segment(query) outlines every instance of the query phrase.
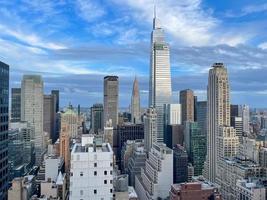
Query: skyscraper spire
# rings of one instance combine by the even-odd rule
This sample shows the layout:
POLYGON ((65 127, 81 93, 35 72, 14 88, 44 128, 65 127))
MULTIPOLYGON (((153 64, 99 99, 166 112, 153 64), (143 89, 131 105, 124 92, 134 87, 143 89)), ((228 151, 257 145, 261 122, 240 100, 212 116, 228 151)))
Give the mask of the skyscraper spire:
POLYGON ((137 78, 135 75, 135 79, 134 81, 132 93, 131 106, 131 119, 132 123, 133 123, 137 124, 141 122, 140 115, 140 99, 138 83, 137 78))
POLYGON ((154 1, 154 11, 153 26, 154 31, 156 29, 160 29, 161 28, 159 19, 157 17, 157 12, 155 0, 154 1))

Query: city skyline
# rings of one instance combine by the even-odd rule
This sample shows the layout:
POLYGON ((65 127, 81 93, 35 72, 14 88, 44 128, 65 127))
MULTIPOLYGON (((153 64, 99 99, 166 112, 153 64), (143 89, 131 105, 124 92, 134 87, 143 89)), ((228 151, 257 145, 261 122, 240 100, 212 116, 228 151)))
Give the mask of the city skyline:
MULTIPOLYGON (((147 105, 148 93, 149 58, 149 33, 152 27, 153 9, 153 1, 140 1, 136 3, 131 0, 124 1, 118 0, 113 0, 108 3, 103 1, 75 1, 69 4, 66 0, 56 3, 46 0, 41 8, 34 2, 19 1, 15 2, 0 1, 2 17, 0 21, 0 46, 1 60, 10 65, 10 87, 18 87, 23 75, 35 73, 43 75, 46 93, 53 88, 60 89, 62 96, 61 106, 67 105, 71 101, 75 106, 79 103, 83 106, 89 107, 96 102, 102 102, 103 80, 104 75, 118 75, 120 79, 120 107, 127 107, 130 103, 130 98, 132 83, 136 74, 139 82, 142 108, 147 105), (88 14, 90 10, 95 10, 94 14, 88 14), (73 93, 77 98, 73 99, 73 93)), ((178 92, 183 89, 190 88, 198 95, 200 100, 205 100, 208 72, 209 66, 216 62, 224 62, 229 70, 229 79, 232 87, 231 100, 232 104, 248 104, 252 107, 265 107, 263 99, 266 94, 266 81, 264 75, 266 71, 266 52, 265 19, 266 11, 264 1, 259 0, 252 3, 248 1, 215 3, 209 0, 197 1, 188 0, 182 3, 171 0, 163 1, 157 0, 157 13, 166 32, 166 39, 170 44, 173 96, 174 102, 178 102, 178 92), (196 19, 191 21, 190 15, 196 19), (164 14, 168 10, 168 15, 164 14)))

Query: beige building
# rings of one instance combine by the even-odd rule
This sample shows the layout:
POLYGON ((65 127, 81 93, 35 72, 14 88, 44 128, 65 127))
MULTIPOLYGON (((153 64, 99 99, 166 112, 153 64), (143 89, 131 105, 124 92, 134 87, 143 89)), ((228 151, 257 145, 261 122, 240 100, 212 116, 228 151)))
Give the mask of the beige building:
POLYGON ((72 107, 70 106, 65 112, 61 114, 61 127, 67 127, 68 125, 68 129, 66 130, 70 138, 76 138, 78 134, 79 123, 78 114, 74 111, 72 107))

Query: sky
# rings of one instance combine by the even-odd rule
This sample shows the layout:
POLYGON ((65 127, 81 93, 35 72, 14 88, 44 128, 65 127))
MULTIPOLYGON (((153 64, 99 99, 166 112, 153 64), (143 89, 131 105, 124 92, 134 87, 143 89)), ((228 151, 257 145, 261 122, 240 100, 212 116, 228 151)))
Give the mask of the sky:
MULTIPOLYGON (((43 76, 45 87, 45 93, 49 93, 51 89, 60 89, 60 106, 66 105, 70 102, 74 105, 80 104, 85 107, 89 107, 94 103, 103 103, 103 76, 108 75, 118 75, 120 82, 120 107, 129 107, 134 77, 138 77, 142 106, 146 108, 148 100, 148 87, 150 48, 150 36, 152 27, 153 11, 153 0, 26 0, 0 0, 0 60, 10 65, 10 87, 19 87, 23 74, 39 74, 43 76)), ((171 49, 171 63, 173 98, 174 103, 178 102, 178 96, 179 90, 190 88, 194 90, 199 100, 205 100, 208 77, 208 71, 214 62, 223 62, 227 66, 230 81, 231 95, 231 103, 236 104, 247 104, 251 107, 267 107, 267 0, 226 0, 222 1, 208 0, 156 0, 157 10, 157 15, 166 34, 166 39, 171 49)))

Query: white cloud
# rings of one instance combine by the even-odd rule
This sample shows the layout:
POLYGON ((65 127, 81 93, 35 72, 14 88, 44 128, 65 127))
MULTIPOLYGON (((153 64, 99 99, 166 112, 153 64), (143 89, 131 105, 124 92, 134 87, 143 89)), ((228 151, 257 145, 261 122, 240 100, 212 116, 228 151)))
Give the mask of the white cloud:
POLYGON ((266 42, 259 44, 258 47, 262 49, 267 49, 267 42, 266 42))
POLYGON ((84 19, 89 22, 93 22, 92 21, 105 15, 106 12, 104 8, 97 3, 96 1, 88 0, 76 0, 76 4, 77 10, 78 15, 84 19))

